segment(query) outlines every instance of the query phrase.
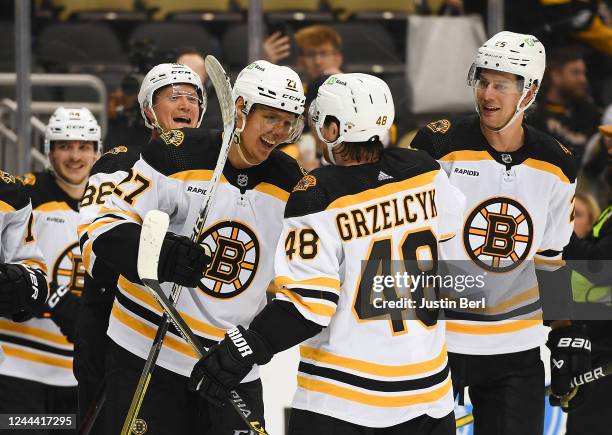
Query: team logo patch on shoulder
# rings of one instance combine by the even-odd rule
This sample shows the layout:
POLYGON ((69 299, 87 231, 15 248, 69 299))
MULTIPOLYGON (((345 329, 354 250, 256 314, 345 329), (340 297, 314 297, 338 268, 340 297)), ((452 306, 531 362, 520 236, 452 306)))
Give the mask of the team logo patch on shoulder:
POLYGON ((451 125, 450 121, 447 119, 443 119, 427 124, 427 128, 429 128, 432 132, 437 133, 446 133, 449 129, 451 125))
POLYGON ((166 145, 170 145, 179 146, 183 143, 184 139, 184 133, 179 130, 170 130, 159 135, 166 145))
POLYGON ((127 147, 122 145, 123 146, 118 146, 113 148, 106 153, 104 154, 112 154, 116 155, 120 153, 124 153, 128 151, 128 149, 127 147))
POLYGON ((531 217, 523 205, 513 199, 505 197, 495 197, 486 200, 475 207, 468 216, 464 225, 463 240, 466 251, 472 260, 483 269, 498 273, 510 271, 517 267, 527 258, 533 241, 533 226, 531 217))
POLYGON ((32 173, 27 173, 22 176, 17 176, 16 178, 20 180, 24 185, 28 185, 32 186, 35 185, 36 181, 36 176, 32 173))
POLYGON ((301 191, 306 191, 308 188, 316 186, 317 180, 315 179, 317 178, 312 175, 305 175, 296 185, 293 189, 292 192, 301 191))
POLYGON ((16 181, 16 177, 6 172, 0 170, 0 177, 4 183, 15 183, 16 181))

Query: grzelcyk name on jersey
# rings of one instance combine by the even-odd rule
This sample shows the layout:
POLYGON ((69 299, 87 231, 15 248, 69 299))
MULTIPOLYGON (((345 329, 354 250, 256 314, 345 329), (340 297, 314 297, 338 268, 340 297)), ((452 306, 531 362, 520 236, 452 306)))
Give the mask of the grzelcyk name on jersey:
POLYGON ((201 194, 205 194, 206 191, 207 190, 202 188, 193 186, 188 186, 187 188, 187 192, 189 192, 201 194))
POLYGON ((458 167, 454 169, 454 173, 460 174, 462 175, 478 177, 479 176, 479 172, 475 170, 470 170, 458 167))
POLYGON ((226 332, 240 353, 243 358, 254 353, 240 332, 238 328, 234 328, 226 332))

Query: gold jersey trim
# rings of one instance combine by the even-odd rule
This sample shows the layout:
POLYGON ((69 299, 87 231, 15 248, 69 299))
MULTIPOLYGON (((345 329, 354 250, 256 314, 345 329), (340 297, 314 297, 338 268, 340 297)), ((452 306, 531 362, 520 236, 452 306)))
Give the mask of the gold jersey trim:
POLYGON ((446 381, 437 388, 428 392, 405 395, 399 395, 387 396, 364 393, 344 386, 339 386, 331 383, 316 379, 297 376, 298 387, 308 390, 337 397, 346 400, 376 407, 402 407, 411 406, 434 402, 443 398, 452 389, 452 383, 449 375, 446 381))
POLYGON ((343 196, 336 199, 327 206, 326 210, 344 208, 363 203, 370 202, 376 199, 396 194, 403 191, 418 188, 433 183, 434 177, 438 174, 439 170, 434 170, 397 182, 389 183, 379 187, 366 190, 356 194, 343 196))
POLYGON ((68 359, 64 359, 41 354, 18 348, 3 343, 2 348, 7 356, 39 363, 63 368, 72 370, 73 366, 72 358, 68 359))
POLYGON ((447 332, 478 335, 485 335, 509 333, 533 327, 542 325, 542 314, 540 312, 530 318, 512 321, 504 323, 486 322, 486 324, 463 323, 447 320, 446 323, 446 328, 447 332))
POLYGON ((444 344, 439 354, 432 359, 415 363, 400 365, 385 365, 361 360, 354 358, 342 356, 304 345, 300 347, 300 353, 302 358, 359 372, 376 376, 393 377, 413 376, 418 375, 436 370, 444 366, 447 360, 447 349, 444 344))

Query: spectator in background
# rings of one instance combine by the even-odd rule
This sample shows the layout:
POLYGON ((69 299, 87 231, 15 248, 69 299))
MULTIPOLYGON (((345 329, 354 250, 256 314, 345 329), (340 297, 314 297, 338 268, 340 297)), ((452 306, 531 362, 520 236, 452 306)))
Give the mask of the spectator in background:
POLYGON ((575 196, 574 232, 577 238, 583 239, 588 236, 596 219, 600 214, 601 211, 599 206, 591 194, 578 192, 575 196))
POLYGON ((340 36, 333 28, 323 25, 312 25, 303 28, 295 33, 295 39, 299 50, 297 64, 298 70, 305 74, 307 83, 311 82, 323 74, 328 75, 339 73, 343 61, 343 57, 341 52, 342 40, 340 36))
POLYGON ((579 179, 578 188, 582 191, 592 192, 600 206, 604 207, 610 202, 611 194, 610 186, 612 185, 612 159, 608 158, 609 149, 612 145, 612 104, 607 109, 602 119, 602 124, 599 128, 599 133, 594 136, 587 146, 583 161, 583 167, 579 179))
POLYGON ((262 44, 264 59, 271 63, 278 64, 282 60, 286 58, 290 55, 290 37, 279 31, 275 31, 266 38, 262 44))
MULTIPOLYGON (((608 201, 608 206, 597 219, 588 235, 582 239, 576 234, 572 235, 570 242, 564 249, 564 259, 581 260, 567 262, 573 270, 572 279, 572 286, 575 304, 575 323, 584 323, 592 343, 592 367, 598 367, 612 361, 612 277, 612 269, 609 264, 612 257, 612 201, 608 201)), ((583 404, 568 414, 566 435, 608 435, 612 424, 612 403, 609 399, 609 393, 612 388, 612 377, 606 377, 579 387, 577 400, 582 400, 583 404)), ((612 159, 612 123, 600 126, 605 149, 605 158, 609 163, 612 159)))
POLYGON ((135 74, 130 74, 124 77, 119 88, 109 96, 109 101, 108 105, 109 113, 108 131, 105 140, 105 146, 107 151, 118 146, 143 145, 147 143, 150 137, 150 131, 145 125, 140 113, 140 107, 137 100, 137 95, 140 84, 140 78, 135 74))
POLYGON ((548 57, 547 76, 543 82, 545 87, 536 110, 529 118, 527 122, 552 136, 564 145, 569 147, 576 157, 580 161, 587 145, 592 136, 596 133, 601 117, 601 111, 592 101, 588 92, 588 84, 586 76, 586 68, 582 53, 578 47, 558 47, 549 52, 548 57))
POLYGON ((190 47, 186 47, 179 51, 176 59, 176 63, 185 65, 192 69, 196 73, 198 74, 200 78, 203 85, 206 86, 207 77, 208 77, 205 67, 204 57, 197 49, 190 47))

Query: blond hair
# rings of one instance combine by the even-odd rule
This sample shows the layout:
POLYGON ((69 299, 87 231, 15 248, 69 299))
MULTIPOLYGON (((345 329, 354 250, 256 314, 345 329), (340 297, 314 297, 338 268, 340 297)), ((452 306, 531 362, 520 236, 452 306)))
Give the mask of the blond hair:
POLYGON ((575 200, 580 200, 585 204, 588 214, 589 228, 591 228, 600 214, 601 210, 596 200, 591 194, 583 192, 575 192, 575 200))

